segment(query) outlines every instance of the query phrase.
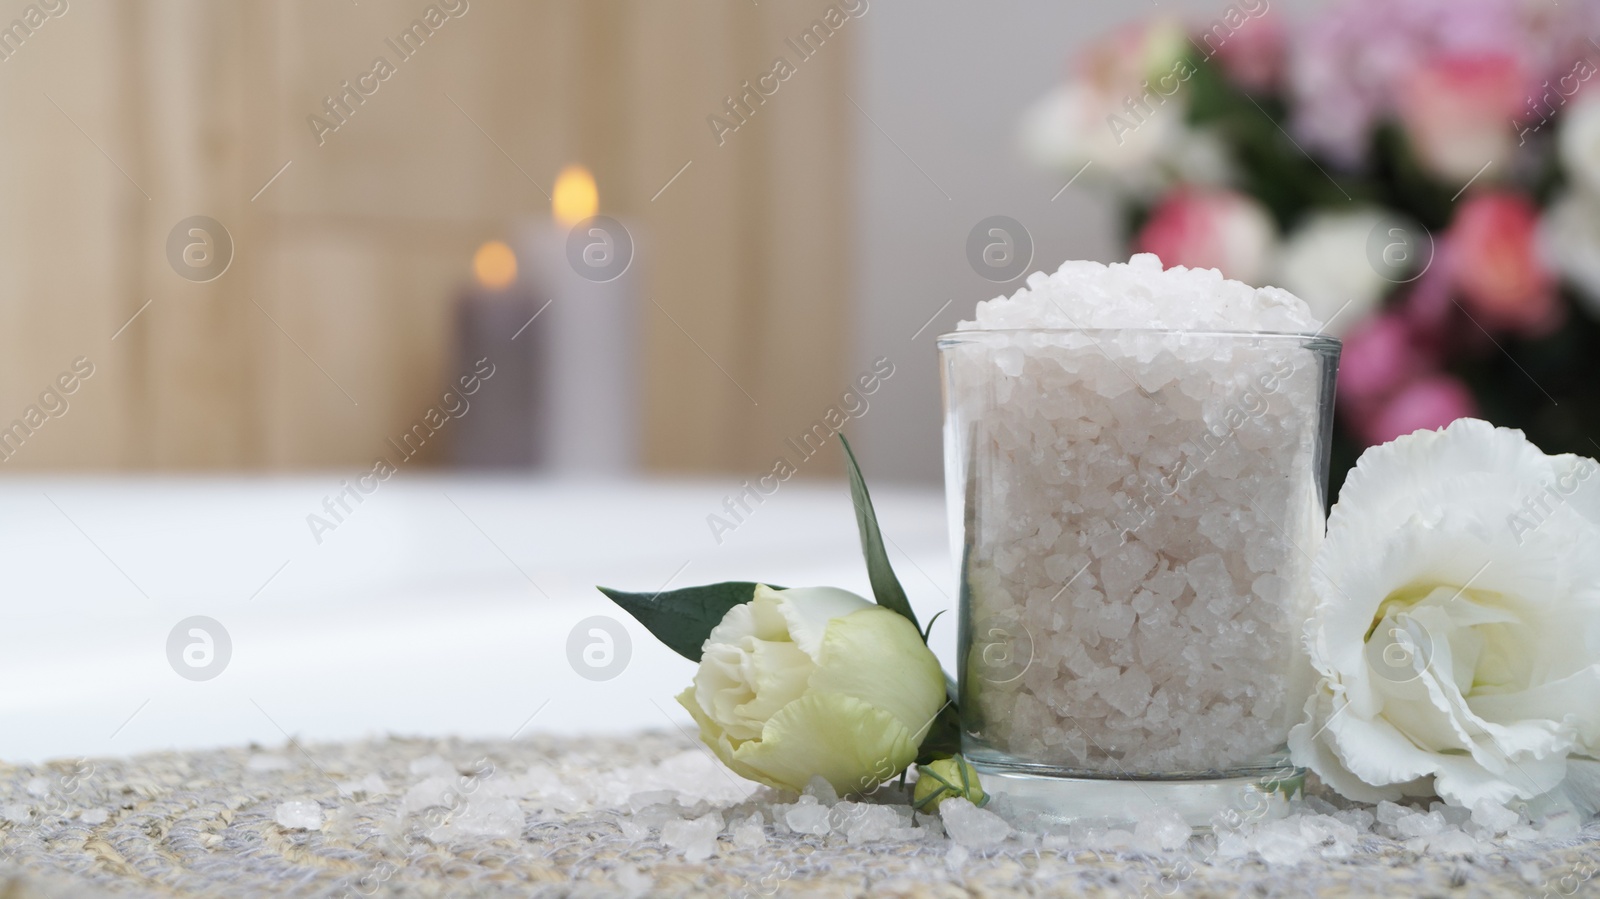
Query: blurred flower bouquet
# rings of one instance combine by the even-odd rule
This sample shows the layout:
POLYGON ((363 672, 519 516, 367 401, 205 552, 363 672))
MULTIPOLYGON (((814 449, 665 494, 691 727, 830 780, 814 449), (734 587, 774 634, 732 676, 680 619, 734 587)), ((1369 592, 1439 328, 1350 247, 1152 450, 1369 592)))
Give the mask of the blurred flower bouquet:
POLYGON ((1028 154, 1068 176, 1110 188, 1122 207, 1130 250, 1159 254, 1165 264, 1218 268, 1229 278, 1284 287, 1305 299, 1345 345, 1338 386, 1341 425, 1329 485, 1336 489, 1362 448, 1471 415, 1521 429, 1547 450, 1592 453, 1600 443, 1600 330, 1600 78, 1600 4, 1496 0, 1339 0, 1293 28, 1260 0, 1241 0, 1212 21, 1189 26, 1165 18, 1133 24, 1086 49, 1067 82, 1035 105, 1023 127, 1028 154))

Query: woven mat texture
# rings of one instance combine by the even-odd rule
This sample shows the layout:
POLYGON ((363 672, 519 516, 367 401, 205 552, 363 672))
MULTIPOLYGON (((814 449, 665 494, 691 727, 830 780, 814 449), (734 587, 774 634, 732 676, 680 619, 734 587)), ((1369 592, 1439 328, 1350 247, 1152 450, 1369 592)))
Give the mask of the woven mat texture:
MULTIPOLYGON (((843 835, 779 834, 768 824, 766 846, 741 850, 724 834, 710 859, 691 861, 628 822, 628 790, 642 783, 721 780, 724 798, 699 799, 684 814, 747 815, 766 790, 737 809, 744 786, 723 777, 679 734, 644 734, 620 738, 483 741, 395 739, 328 745, 245 748, 0 767, 0 898, 96 896, 745 896, 1197 896, 1600 896, 1600 830, 1592 825, 1576 838, 1540 845, 1524 843, 1468 858, 1433 858, 1409 851, 1395 841, 1368 836, 1350 858, 1269 866, 1258 860, 1215 862, 1204 837, 1179 854, 1156 855, 1046 849, 1010 843, 965 855, 943 837, 852 846, 843 835), (452 771, 498 798, 487 816, 457 807, 418 808, 452 771), (285 801, 313 803, 323 811, 321 830, 286 827, 278 822, 285 801)), ((685 782, 689 797, 708 795, 685 782)))

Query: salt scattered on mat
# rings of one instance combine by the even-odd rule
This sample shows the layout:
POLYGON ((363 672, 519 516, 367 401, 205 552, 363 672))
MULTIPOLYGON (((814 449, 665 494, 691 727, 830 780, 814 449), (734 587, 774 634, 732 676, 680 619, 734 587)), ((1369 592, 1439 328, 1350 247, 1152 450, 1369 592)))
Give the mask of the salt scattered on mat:
POLYGON ((789 828, 798 833, 817 835, 825 835, 831 830, 830 817, 831 809, 827 806, 819 804, 813 795, 808 794, 800 797, 799 801, 785 812, 783 818, 789 828))
POLYGON ((662 828, 661 843, 670 848, 682 850, 686 861, 694 862, 704 860, 714 853, 717 839, 723 828, 724 822, 720 814, 714 812, 692 820, 681 819, 667 822, 662 828))
MULTIPOLYGON (((56 878, 91 871, 110 884, 93 847, 112 844, 128 857, 163 856, 192 893, 275 896, 285 881, 259 879, 290 871, 327 893, 382 884, 395 893, 517 895, 522 876, 571 878, 571 893, 633 896, 771 890, 882 894, 942 894, 962 885, 995 895, 1114 892, 1140 895, 1269 893, 1286 889, 1343 895, 1422 893, 1487 895, 1519 890, 1538 896, 1582 874, 1600 843, 1600 824, 1584 825, 1565 811, 1537 817, 1486 807, 1470 811, 1417 801, 1378 807, 1344 801, 1318 786, 1281 821, 1245 820, 1167 849, 1180 835, 1167 814, 1141 814, 1131 830, 1079 827, 1040 836, 1013 828, 1004 833, 983 815, 1007 809, 999 798, 982 810, 951 800, 943 814, 912 813, 905 794, 892 786, 825 806, 812 797, 753 787, 731 801, 686 796, 700 787, 633 790, 644 795, 572 814, 552 812, 552 797, 595 796, 592 785, 631 765, 628 786, 656 787, 657 763, 682 749, 678 734, 615 739, 597 754, 594 738, 537 745, 394 742, 311 751, 339 776, 359 782, 378 772, 394 788, 385 794, 342 796, 315 766, 298 764, 268 780, 246 768, 247 751, 231 750, 100 763, 95 777, 71 792, 56 789, 42 802, 28 794, 29 778, 53 773, 24 766, 0 782, 0 807, 20 805, 29 813, 26 826, 0 827, 13 862, 56 878), (405 790, 442 769, 431 763, 408 775, 409 760, 435 750, 459 772, 483 769, 467 760, 491 757, 496 768, 448 806, 408 815, 401 810, 405 790), (328 804, 316 839, 292 828, 287 839, 261 839, 260 826, 274 827, 283 798, 310 806, 328 804), (509 811, 514 801, 527 822, 521 835, 506 837, 507 828, 455 829, 454 822, 509 811), (830 811, 825 835, 795 833, 780 819, 796 806, 830 811), (177 808, 177 828, 151 830, 161 808, 177 808), (1424 837, 1401 837, 1400 822, 1410 831, 1439 829, 1424 837), (195 815, 194 809, 233 810, 234 815, 195 815), (424 825, 440 820, 442 844, 424 825), (538 768, 537 789, 522 775, 538 768)), ((317 813, 304 807, 290 814, 292 824, 317 813)))
POLYGON ((732 837, 734 845, 738 848, 747 850, 760 848, 768 843, 764 825, 761 814, 752 814, 738 822, 732 829, 732 837))
POLYGON ((79 821, 90 826, 97 826, 106 822, 109 818, 109 810, 102 808, 84 809, 78 816, 79 821))
POLYGON ((1170 851, 1182 847, 1191 837, 1191 827, 1175 809, 1163 806, 1154 806, 1138 815, 1134 835, 1134 846, 1142 851, 1151 852, 1170 851))
POLYGON ((316 802, 304 800, 288 800, 278 804, 275 810, 275 821, 285 829, 320 830, 323 825, 323 810, 316 802))
POLYGON ((447 819, 435 836, 435 841, 445 841, 475 836, 501 839, 519 837, 526 822, 526 816, 518 802, 512 799, 486 796, 475 796, 447 819))
POLYGON ((992 812, 977 807, 964 798, 957 797, 944 800, 940 805, 941 818, 951 840, 962 847, 979 848, 993 846, 1002 842, 1012 833, 1012 828, 1004 819, 992 812))
POLYGON ((352 797, 359 795, 370 796, 379 796, 389 793, 388 785, 378 773, 370 773, 365 777, 358 780, 347 780, 338 782, 337 787, 341 796, 352 797))

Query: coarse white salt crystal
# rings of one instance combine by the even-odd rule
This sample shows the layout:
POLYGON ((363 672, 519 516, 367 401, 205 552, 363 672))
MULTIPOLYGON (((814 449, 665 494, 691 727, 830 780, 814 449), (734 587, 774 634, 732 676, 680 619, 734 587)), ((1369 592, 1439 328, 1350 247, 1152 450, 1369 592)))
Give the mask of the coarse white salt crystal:
POLYGON ((290 800, 279 803, 275 810, 275 820, 283 828, 313 831, 321 829, 323 824, 323 810, 316 802, 305 800, 290 800))
POLYGON ((1158 256, 1139 253, 1126 264, 1067 261, 1054 274, 1035 273, 1027 279, 1027 286, 1009 297, 1003 296, 978 304, 973 322, 963 322, 957 327, 995 329, 1036 328, 1092 329, 1150 328, 1196 330, 1238 330, 1312 333, 1321 327, 1304 302, 1277 287, 1256 288, 1223 278, 1214 269, 1190 269, 1179 266, 1163 271, 1158 256))
POLYGON ((25 824, 31 819, 31 807, 24 803, 10 803, 0 807, 0 818, 15 824, 25 824))
POLYGON ((733 829, 732 834, 734 845, 738 848, 747 850, 761 848, 768 842, 761 814, 753 814, 736 824, 733 829))
POLYGON ((963 869, 970 857, 970 851, 963 845, 956 843, 947 850, 944 859, 947 870, 958 873, 963 869))
POLYGON ((1401 817, 1414 813, 1411 809, 1388 800, 1380 800, 1374 810, 1376 820, 1379 824, 1393 826, 1401 817))
POLYGON ((789 828, 798 833, 818 835, 824 835, 830 832, 830 808, 818 803, 813 795, 808 794, 800 797, 799 801, 785 812, 783 817, 789 828))
POLYGON ((471 799, 465 806, 451 815, 443 835, 448 838, 479 836, 502 839, 509 839, 519 837, 526 822, 526 815, 515 800, 504 798, 493 798, 484 796, 471 799))
POLYGON ((691 820, 678 819, 666 822, 661 829, 661 843, 670 848, 682 850, 686 861, 693 862, 707 860, 714 852, 717 839, 724 826, 723 818, 716 811, 691 820))
POLYGON ((109 818, 109 813, 107 809, 101 808, 84 809, 79 813, 78 818, 82 823, 95 826, 105 823, 109 818))
POLYGON ((633 811, 637 812, 654 805, 672 804, 677 798, 678 792, 671 790, 656 790, 633 793, 628 797, 628 805, 633 811))
POLYGON ((1447 830, 1427 838, 1427 852, 1432 855, 1445 856, 1456 856, 1473 855, 1483 851, 1478 841, 1461 830, 1447 830))
POLYGON ((882 841, 887 838, 891 831, 898 829, 902 823, 900 815, 891 807, 861 803, 841 803, 834 807, 835 829, 843 829, 850 845, 860 845, 865 843, 882 841))
POLYGON ((373 772, 358 780, 338 781, 337 786, 340 796, 353 797, 358 795, 371 796, 386 795, 389 791, 388 786, 379 774, 373 772))
POLYGON ((411 774, 421 776, 448 777, 456 776, 458 772, 451 764, 438 755, 429 755, 413 760, 408 766, 411 774))
POLYGON ((1005 840, 1012 832, 1011 825, 998 815, 975 806, 969 801, 960 797, 953 797, 940 802, 939 813, 947 834, 958 845, 970 848, 981 848, 995 845, 1005 840))
POLYGON ((1346 858, 1353 854, 1358 840, 1358 834, 1355 828, 1336 817, 1320 814, 1312 814, 1297 818, 1302 834, 1312 846, 1319 847, 1322 857, 1330 859, 1346 858))
POLYGON ((1187 843, 1192 833, 1192 828, 1177 811, 1169 806, 1154 806, 1138 814, 1134 835, 1134 846, 1141 851, 1152 853, 1176 850, 1187 843))
POLYGON ((803 792, 804 795, 812 797, 821 805, 831 807, 839 802, 838 794, 832 785, 824 778, 819 775, 814 775, 808 782, 803 792))
POLYGON ((35 798, 42 798, 50 793, 52 785, 50 779, 41 776, 37 776, 32 778, 26 783, 25 788, 26 792, 31 796, 35 798))
POLYGON ((414 812, 430 807, 450 805, 452 800, 457 796, 458 777, 453 775, 428 777, 407 790, 401 801, 401 809, 405 812, 414 812))
POLYGON ((1352 828, 1358 834, 1370 833, 1375 823, 1376 819, 1372 811, 1362 808, 1354 808, 1334 812, 1333 817, 1352 828))
POLYGON ((1471 820, 1490 836, 1497 836, 1505 833, 1520 820, 1518 813, 1488 799, 1483 799, 1474 805, 1471 811, 1471 820))
POLYGON ((624 865, 611 874, 613 880, 624 892, 631 899, 648 895, 655 885, 653 877, 631 866, 624 865))
POLYGON ((1291 865, 1299 863, 1310 851, 1311 843, 1300 829, 1297 821, 1274 821, 1263 826, 1247 838, 1248 846, 1269 865, 1291 865))
POLYGON ((1431 811, 1426 813, 1416 812, 1399 816, 1394 823, 1393 828, 1400 838, 1428 837, 1445 831, 1446 823, 1442 814, 1436 811, 1431 811))
POLYGON ((624 815, 618 817, 615 823, 623 837, 631 841, 641 841, 650 837, 651 829, 649 825, 630 816, 624 815))

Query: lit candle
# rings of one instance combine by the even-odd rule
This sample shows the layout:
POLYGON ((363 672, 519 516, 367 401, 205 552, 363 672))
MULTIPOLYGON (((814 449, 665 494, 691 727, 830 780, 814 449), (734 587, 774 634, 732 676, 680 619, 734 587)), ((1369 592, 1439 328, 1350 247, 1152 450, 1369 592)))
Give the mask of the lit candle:
POLYGON ((637 373, 639 318, 634 266, 635 230, 608 216, 600 215, 598 191, 592 175, 582 166, 568 166, 559 174, 552 191, 552 220, 527 224, 520 233, 518 245, 527 267, 524 279, 542 300, 532 330, 541 331, 536 377, 540 392, 535 441, 540 466, 559 473, 618 474, 637 467, 640 408, 637 373))
POLYGON ((535 437, 541 396, 536 378, 540 354, 536 336, 519 332, 541 305, 532 285, 518 279, 518 260, 510 245, 495 239, 480 246, 471 260, 472 280, 457 306, 457 346, 454 370, 450 371, 448 389, 460 393, 459 377, 477 370, 481 359, 493 366, 491 379, 462 399, 466 409, 455 423, 451 440, 453 461, 462 467, 527 468, 539 462, 535 437))

